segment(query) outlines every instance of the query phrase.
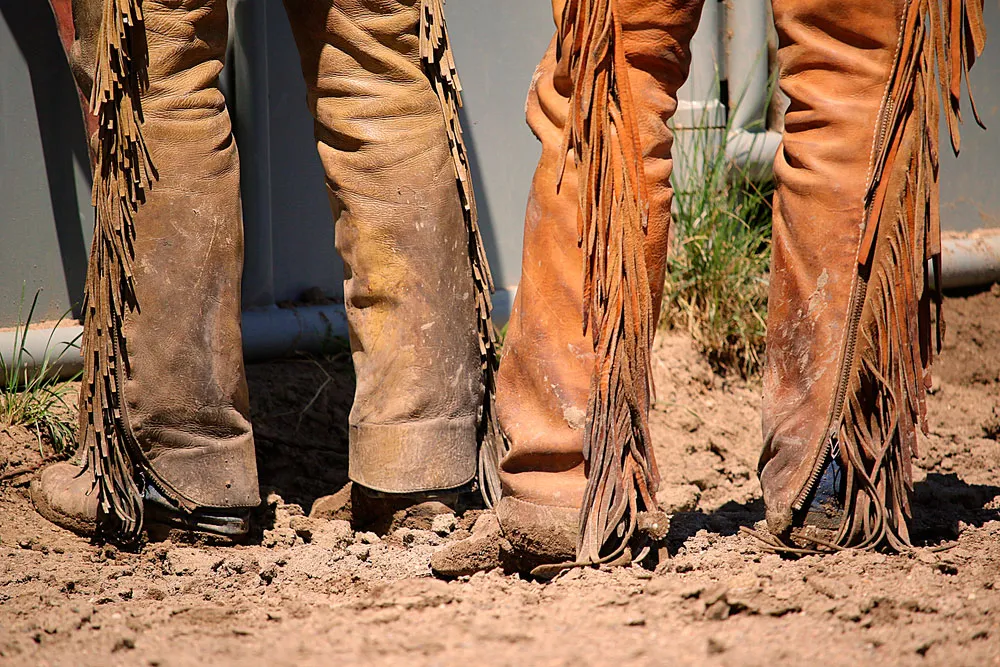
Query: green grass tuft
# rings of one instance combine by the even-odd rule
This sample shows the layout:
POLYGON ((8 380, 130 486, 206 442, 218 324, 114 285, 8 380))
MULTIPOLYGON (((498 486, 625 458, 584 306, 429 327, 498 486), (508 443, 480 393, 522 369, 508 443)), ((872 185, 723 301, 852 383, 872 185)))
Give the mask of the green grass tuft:
POLYGON ((759 371, 763 355, 766 330, 767 276, 770 259, 771 206, 772 182, 759 184, 727 159, 724 138, 719 146, 711 148, 707 133, 704 142, 694 141, 695 149, 705 149, 705 171, 686 192, 676 187, 673 222, 675 239, 669 256, 662 321, 669 327, 688 331, 715 369, 721 372, 736 371, 747 377, 759 371))
POLYGON ((18 323, 14 332, 14 343, 9 365, 0 354, 0 378, 4 379, 0 387, 0 431, 19 425, 33 430, 38 440, 40 454, 44 459, 43 442, 48 443, 58 456, 72 452, 76 433, 76 410, 72 402, 75 389, 72 383, 78 378, 79 374, 68 380, 62 380, 54 367, 70 350, 77 348, 76 341, 72 344, 56 345, 53 340, 54 328, 47 341, 42 359, 34 359, 27 348, 27 339, 31 322, 38 302, 39 293, 36 294, 22 323, 24 292, 18 312, 18 323))

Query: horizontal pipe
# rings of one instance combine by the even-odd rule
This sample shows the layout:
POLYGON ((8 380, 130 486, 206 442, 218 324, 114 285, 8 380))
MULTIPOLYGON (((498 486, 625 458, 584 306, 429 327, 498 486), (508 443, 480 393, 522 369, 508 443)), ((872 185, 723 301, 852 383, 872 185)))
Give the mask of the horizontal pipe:
POLYGON ((756 132, 743 129, 734 129, 727 135, 725 149, 728 162, 737 166, 750 179, 757 182, 770 179, 773 174, 773 162, 782 139, 781 132, 767 131, 756 132))
POLYGON ((82 338, 83 329, 80 325, 64 323, 54 328, 29 328, 26 334, 13 330, 0 331, 0 358, 4 364, 0 368, 0 382, 5 387, 7 383, 7 375, 5 371, 13 368, 17 360, 18 348, 22 348, 21 360, 23 365, 20 371, 31 370, 47 365, 56 374, 66 380, 82 370, 82 359, 79 346, 82 338))
POLYGON ((297 351, 310 352, 321 352, 328 348, 333 339, 348 337, 348 328, 346 314, 343 304, 285 308, 274 306, 250 309, 242 313, 244 360, 251 362, 287 356, 297 351))
POLYGON ((942 287, 947 290, 974 287, 1000 282, 1000 230, 980 230, 964 234, 952 232, 947 233, 942 240, 942 287))
MULTIPOLYGON (((252 362, 284 357, 296 352, 322 353, 336 337, 345 338, 349 335, 345 308, 342 304, 282 308, 275 306, 247 310, 242 313, 243 345, 245 361, 252 362)), ((42 365, 47 350, 52 371, 64 378, 70 378, 82 370, 82 359, 79 348, 82 331, 81 325, 67 325, 51 329, 30 329, 24 339, 25 358, 31 368, 42 365)), ((509 318, 516 287, 497 291, 493 297, 495 326, 502 327, 509 318)), ((15 355, 15 331, 0 331, 0 357, 8 368, 12 365, 15 355)), ((0 373, 0 382, 6 382, 6 378, 0 373)))
MULTIPOLYGON (((343 304, 281 308, 274 306, 250 310, 243 312, 243 337, 244 357, 249 362, 284 357, 297 351, 321 353, 334 337, 346 337, 348 333, 346 313, 343 304)), ((980 286, 1000 282, 1000 230, 982 230, 967 234, 948 233, 942 241, 942 262, 943 288, 947 290, 980 286)), ((78 325, 65 325, 52 329, 31 329, 24 337, 23 345, 28 366, 33 368, 45 363, 47 353, 49 366, 61 377, 70 378, 82 369, 82 358, 78 349, 83 327, 78 325)), ((494 298, 494 323, 500 329, 509 318, 517 288, 513 287, 496 291, 494 298)), ((0 356, 8 369, 14 363, 16 331, 0 331, 0 356)), ((761 146, 769 145, 765 136, 761 146)), ((0 373, 0 383, 7 379, 0 373)))

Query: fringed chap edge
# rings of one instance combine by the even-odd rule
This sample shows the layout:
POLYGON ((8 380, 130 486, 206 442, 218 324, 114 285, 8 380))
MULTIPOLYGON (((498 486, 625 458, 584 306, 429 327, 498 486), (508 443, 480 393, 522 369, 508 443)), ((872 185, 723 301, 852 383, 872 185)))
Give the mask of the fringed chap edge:
POLYGON ((577 564, 620 561, 639 524, 641 512, 654 510, 659 477, 652 450, 648 422, 651 387, 650 351, 654 333, 653 310, 644 251, 648 204, 642 155, 616 0, 571 0, 565 5, 558 28, 556 60, 571 72, 573 86, 565 138, 564 161, 573 150, 579 187, 578 234, 584 260, 584 333, 590 333, 595 359, 587 411, 583 452, 587 467, 587 482, 580 514, 577 564))
POLYGON ((84 302, 84 379, 80 396, 80 442, 86 449, 86 469, 92 469, 99 498, 98 537, 125 543, 135 543, 143 528, 143 483, 157 483, 167 495, 189 510, 194 507, 144 464, 145 457, 131 430, 123 388, 130 373, 128 349, 123 329, 127 314, 139 311, 133 271, 136 214, 153 182, 158 177, 142 134, 141 94, 148 88, 148 52, 141 0, 105 0, 98 44, 91 109, 98 119, 98 144, 92 200, 95 210, 95 233, 90 255, 84 302))
MULTIPOLYGON (((901 551, 911 546, 908 524, 911 515, 912 461, 917 451, 917 426, 926 432, 926 396, 934 353, 940 350, 942 335, 940 280, 932 287, 931 272, 940 277, 941 257, 938 180, 939 172, 939 122, 942 102, 953 149, 958 154, 962 80, 986 44, 981 0, 911 0, 902 16, 896 57, 884 95, 876 128, 863 222, 840 365, 840 375, 825 448, 829 456, 839 456, 846 471, 845 513, 839 532, 831 542, 810 538, 816 549, 791 547, 779 539, 767 540, 769 549, 798 553, 884 546, 901 551)), ((812 479, 798 499, 803 502, 811 488, 812 479)), ((972 101, 973 115, 981 122, 972 101)))
POLYGON ((491 508, 500 497, 499 462, 509 449, 497 423, 495 405, 496 375, 498 367, 497 336, 492 320, 492 297, 494 285, 478 223, 478 215, 468 155, 464 142, 459 112, 462 105, 462 88, 449 41, 444 12, 444 0, 422 0, 421 8, 419 53, 425 72, 442 108, 465 222, 468 232, 468 249, 475 292, 477 324, 484 394, 478 429, 479 451, 478 479, 484 502, 491 508))

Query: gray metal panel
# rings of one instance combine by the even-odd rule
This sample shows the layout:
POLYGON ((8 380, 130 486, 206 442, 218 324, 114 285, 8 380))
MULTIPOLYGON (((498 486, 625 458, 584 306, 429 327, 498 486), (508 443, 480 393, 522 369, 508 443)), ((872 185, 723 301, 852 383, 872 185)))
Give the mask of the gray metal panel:
POLYGON ((984 54, 971 71, 972 90, 981 118, 988 129, 985 133, 976 125, 968 100, 963 100, 962 148, 960 157, 956 159, 950 148, 946 127, 942 119, 941 132, 941 211, 943 228, 959 231, 968 231, 979 228, 1000 227, 1000 123, 1000 12, 995 11, 996 7, 987 7, 986 18, 988 38, 984 54))
MULTIPOLYGON (((0 0, 0 285, 0 327, 13 324, 23 281, 29 290, 45 286, 42 317, 55 318, 81 296, 92 223, 85 145, 73 87, 47 4, 40 1, 0 0)), ((229 97, 242 159, 247 253, 244 304, 263 307, 277 300, 295 299, 304 288, 318 286, 332 296, 341 294, 342 267, 334 249, 332 219, 316 152, 296 52, 280 2, 231 0, 238 31, 230 73, 229 97)), ((447 6, 450 30, 465 89, 465 125, 479 197, 484 234, 499 287, 514 286, 519 278, 523 215, 530 182, 540 147, 525 125, 523 104, 534 68, 554 31, 549 3, 532 0, 451 0, 447 6)), ((962 159, 956 162, 942 149, 942 222, 950 229, 1000 225, 1000 194, 995 175, 1000 167, 1000 49, 993 39, 973 72, 974 92, 990 132, 982 133, 971 124, 967 106, 962 159)), ((987 13, 992 35, 1000 34, 1000 14, 987 13)))
POLYGON ((452 0, 446 6, 449 29, 464 89, 464 128, 471 157, 484 237, 497 288, 514 287, 519 282, 524 218, 530 184, 541 150, 540 145, 526 125, 524 105, 532 76, 555 31, 550 3, 537 0, 452 0))
POLYGON ((242 189, 247 247, 247 260, 244 275, 244 307, 265 306, 276 301, 297 299, 306 288, 319 287, 328 295, 342 296, 343 266, 334 248, 333 221, 306 103, 306 94, 295 45, 281 3, 238 0, 232 4, 236 33, 233 50, 234 91, 229 97, 242 164, 242 189))
POLYGON ((319 286, 328 294, 342 295, 343 266, 335 250, 333 220, 324 177, 313 134, 313 122, 307 108, 306 91, 301 72, 299 56, 281 2, 267 2, 269 27, 269 73, 272 176, 272 245, 274 260, 275 293, 278 300, 296 298, 307 288, 319 286))
POLYGON ((58 319, 82 297, 93 219, 90 204, 90 171, 81 113, 75 88, 47 1, 0 0, 0 327, 15 325, 23 287, 29 302, 36 290, 43 289, 35 319, 58 319))

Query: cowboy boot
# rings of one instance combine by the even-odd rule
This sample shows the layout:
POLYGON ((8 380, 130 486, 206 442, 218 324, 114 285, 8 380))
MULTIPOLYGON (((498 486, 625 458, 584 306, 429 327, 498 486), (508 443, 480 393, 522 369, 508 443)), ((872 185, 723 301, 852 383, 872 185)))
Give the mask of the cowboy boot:
POLYGON ((315 134, 336 221, 336 247, 345 264, 345 299, 357 385, 349 422, 349 475, 354 484, 353 510, 356 520, 392 514, 404 507, 433 497, 454 504, 457 490, 468 489, 477 472, 477 448, 489 417, 494 349, 489 297, 492 285, 476 222, 475 202, 458 119, 459 86, 447 40, 441 0, 285 0, 307 87, 307 104, 315 119, 315 134))
POLYGON ((508 449, 500 464, 503 497, 495 508, 508 549, 519 567, 564 561, 595 563, 628 559, 628 543, 646 512, 654 512, 657 475, 647 424, 650 394, 649 356, 663 289, 672 190, 670 186, 672 134, 665 125, 676 109, 676 92, 686 78, 690 60, 689 43, 700 17, 702 0, 573 0, 552 3, 558 32, 534 75, 528 98, 526 120, 543 147, 527 206, 520 286, 514 303, 498 379, 497 412, 508 449))
POLYGON ((222 0, 145 1, 140 4, 107 2, 78 0, 74 4, 79 44, 73 49, 78 71, 96 72, 95 80, 84 81, 99 119, 94 196, 97 219, 85 298, 84 374, 80 406, 80 439, 86 465, 57 464, 47 469, 31 487, 37 509, 51 521, 77 531, 128 542, 138 538, 144 519, 237 538, 246 532, 249 510, 260 503, 241 344, 240 291, 243 249, 237 152, 218 79, 226 47, 228 10, 222 0), (134 12, 128 21, 114 21, 117 11, 134 12))
POLYGON ((950 16, 941 13, 938 0, 865 1, 773 0, 779 39, 780 85, 790 100, 782 144, 775 161, 774 225, 763 408, 764 449, 758 466, 774 548, 906 547, 909 543, 911 468, 919 425, 926 429, 924 400, 934 348, 934 325, 940 326, 940 296, 931 289, 931 266, 940 275, 940 239, 937 196, 939 95, 933 69, 941 69, 946 111, 955 149, 962 74, 983 49, 982 0, 955 0, 950 16))

